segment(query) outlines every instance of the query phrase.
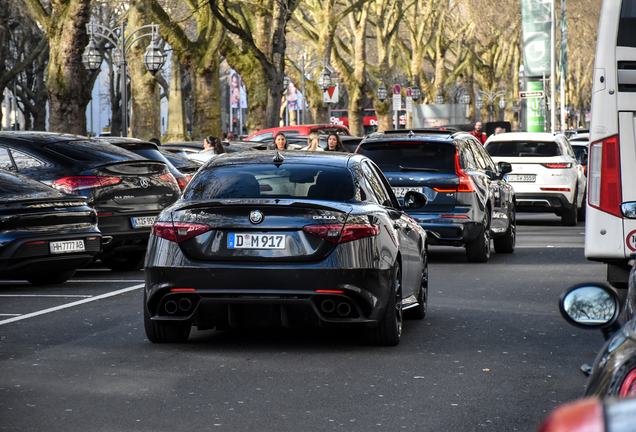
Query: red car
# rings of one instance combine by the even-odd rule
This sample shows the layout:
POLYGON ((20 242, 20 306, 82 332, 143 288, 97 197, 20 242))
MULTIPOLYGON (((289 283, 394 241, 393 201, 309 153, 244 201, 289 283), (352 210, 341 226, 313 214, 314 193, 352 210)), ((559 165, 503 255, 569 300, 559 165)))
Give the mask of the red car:
POLYGON ((318 125, 314 124, 315 125, 299 125, 271 128, 258 131, 252 134, 246 138, 246 141, 262 141, 276 136, 280 131, 286 135, 294 135, 307 136, 312 133, 316 132, 322 135, 326 135, 334 132, 343 135, 351 135, 347 126, 328 124, 322 124, 318 125))

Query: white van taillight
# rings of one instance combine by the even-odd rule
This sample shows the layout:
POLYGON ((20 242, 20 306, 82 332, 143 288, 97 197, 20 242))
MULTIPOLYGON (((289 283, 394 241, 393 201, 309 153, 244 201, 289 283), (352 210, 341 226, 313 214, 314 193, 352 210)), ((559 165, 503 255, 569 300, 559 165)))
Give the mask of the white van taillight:
POLYGON ((593 207, 617 217, 622 217, 621 210, 622 195, 620 161, 620 152, 618 135, 590 144, 590 154, 588 167, 589 189, 588 203, 593 207))

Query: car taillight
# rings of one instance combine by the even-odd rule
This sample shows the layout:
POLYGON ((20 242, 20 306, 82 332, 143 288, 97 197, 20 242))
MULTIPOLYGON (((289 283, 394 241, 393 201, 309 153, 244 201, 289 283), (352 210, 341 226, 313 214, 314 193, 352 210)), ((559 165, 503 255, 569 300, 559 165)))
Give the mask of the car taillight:
POLYGON ((74 192, 80 190, 95 188, 102 186, 116 185, 122 181, 119 177, 109 177, 87 176, 69 176, 53 181, 52 185, 57 188, 65 191, 74 192))
POLYGON ((619 394, 620 397, 631 397, 636 396, 636 369, 633 369, 626 377, 623 382, 620 389, 619 394))
POLYGON ((325 225, 310 225, 303 227, 303 231, 336 244, 344 243, 364 238, 371 237, 378 235, 380 231, 379 226, 368 224, 347 224, 343 226, 335 224, 327 224, 325 225))
POLYGON ((547 168, 554 169, 560 169, 569 168, 571 167, 571 163, 545 163, 541 165, 547 168))
POLYGON ((178 222, 156 222, 152 228, 152 234, 158 237, 174 242, 179 243, 206 232, 212 229, 208 225, 202 224, 178 222))
POLYGON ((456 173, 458 176, 460 182, 456 192, 475 192, 476 190, 473 182, 471 177, 462 171, 461 166, 460 168, 459 154, 457 151, 455 157, 455 163, 456 173))
POLYGON ((589 194, 588 199, 589 205, 602 211, 620 218, 622 215, 620 209, 622 198, 621 176, 619 142, 617 135, 591 144, 589 153, 590 157, 588 162, 589 194))
POLYGON ((175 177, 170 173, 166 173, 159 176, 161 180, 162 180, 165 182, 178 184, 178 183, 175 177))
POLYGON ((177 179, 177 183, 180 189, 183 190, 187 184, 188 183, 188 179, 186 177, 182 177, 182 178, 177 179))

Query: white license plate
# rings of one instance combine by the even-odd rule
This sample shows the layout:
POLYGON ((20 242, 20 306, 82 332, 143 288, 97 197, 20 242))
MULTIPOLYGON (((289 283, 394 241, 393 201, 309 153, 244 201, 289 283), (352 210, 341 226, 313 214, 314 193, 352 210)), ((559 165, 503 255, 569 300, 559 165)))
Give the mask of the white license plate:
POLYGON ((506 174, 506 179, 511 182, 535 182, 536 180, 536 175, 530 175, 508 174, 507 176, 506 174))
POLYGON ((156 219, 156 216, 152 216, 148 217, 135 217, 131 218, 131 220, 133 228, 138 228, 151 227, 154 223, 156 219))
POLYGON ((252 234, 230 233, 228 236, 228 249, 285 249, 286 243, 286 235, 276 234, 252 234))
POLYGON ((397 198, 403 198, 408 191, 414 191, 422 193, 424 188, 420 187, 392 187, 393 191, 397 198))
POLYGON ((58 254, 65 253, 80 252, 85 251, 85 245, 84 240, 70 240, 68 241, 58 241, 49 243, 50 249, 50 254, 58 254))

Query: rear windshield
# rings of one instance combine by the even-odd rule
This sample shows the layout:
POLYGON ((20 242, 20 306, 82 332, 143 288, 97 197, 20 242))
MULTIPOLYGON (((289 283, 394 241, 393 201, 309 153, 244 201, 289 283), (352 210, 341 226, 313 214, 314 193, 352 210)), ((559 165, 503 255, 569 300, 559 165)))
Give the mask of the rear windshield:
POLYGON ((17 174, 2 170, 0 170, 0 198, 5 201, 43 197, 57 197, 62 195, 58 192, 42 183, 17 174))
POLYGON ((100 164, 114 162, 120 162, 134 160, 144 160, 144 158, 129 151, 110 144, 92 141, 90 142, 63 142, 46 145, 46 149, 76 161, 84 162, 92 164, 100 164))
POLYGON ((529 142, 515 141, 513 142, 501 141, 487 143, 486 149, 491 156, 496 157, 533 157, 556 156, 560 156, 561 152, 559 146, 556 142, 541 142, 535 141, 529 142))
POLYGON ((423 169, 441 173, 451 174, 455 174, 456 152, 455 146, 451 144, 435 142, 421 142, 398 142, 366 143, 361 146, 359 152, 373 160, 380 168, 384 172, 393 172, 423 169))
POLYGON ((349 201, 353 199, 354 193, 353 179, 350 171, 346 169, 320 166, 295 165, 291 164, 277 168, 269 164, 261 165, 219 167, 202 171, 190 182, 183 195, 184 199, 199 200, 239 198, 303 198, 317 200, 342 201, 349 201))

